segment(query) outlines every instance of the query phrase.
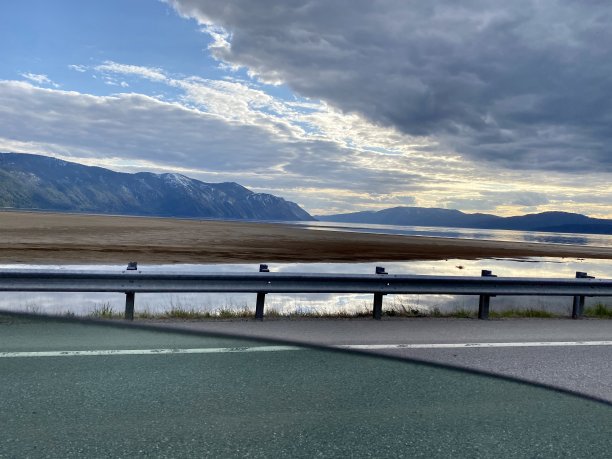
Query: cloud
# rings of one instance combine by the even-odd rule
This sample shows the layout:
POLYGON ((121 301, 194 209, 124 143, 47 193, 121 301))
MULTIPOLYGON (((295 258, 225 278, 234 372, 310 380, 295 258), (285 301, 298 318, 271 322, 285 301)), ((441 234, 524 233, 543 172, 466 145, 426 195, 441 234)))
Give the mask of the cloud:
POLYGON ((441 146, 469 158, 509 169, 612 172, 612 105, 608 103, 612 95, 612 29, 610 25, 612 6, 609 2, 577 2, 569 0, 466 1, 344 0, 325 2, 303 1, 237 0, 229 3, 212 0, 167 0, 181 15, 196 19, 213 38, 210 50, 216 58, 230 66, 244 66, 250 74, 266 82, 284 82, 303 96, 323 100, 345 113, 360 113, 372 122, 392 127, 413 137, 434 137, 441 146))
POLYGON ((173 103, 164 102, 142 94, 119 94, 111 96, 96 96, 65 91, 42 89, 24 83, 12 82, 0 82, 0 136, 7 138, 62 145, 78 155, 96 157, 125 157, 145 160, 162 164, 178 164, 186 168, 201 168, 212 171, 232 171, 264 169, 275 166, 293 154, 289 149, 273 145, 253 127, 228 124, 213 116, 173 103), (273 151, 274 155, 267 155, 265 151, 273 151))
POLYGON ((163 84, 180 91, 177 101, 183 106, 219 118, 232 125, 252 126, 279 145, 285 145, 292 150, 291 160, 280 157, 278 167, 283 173, 312 182, 322 169, 328 174, 335 174, 335 183, 352 182, 359 173, 361 180, 370 184, 371 191, 376 193, 379 187, 391 190, 406 186, 407 181, 418 180, 425 183, 424 171, 434 169, 444 171, 444 161, 454 161, 440 154, 435 158, 423 156, 418 149, 428 147, 427 139, 413 138, 402 134, 392 129, 373 125, 357 115, 344 116, 323 103, 296 100, 286 101, 272 96, 249 82, 237 80, 233 81, 212 80, 195 77, 172 77, 160 70, 121 64, 108 61, 103 68, 105 78, 114 78, 118 76, 138 75, 152 81, 160 81, 159 74, 164 76, 163 84))
POLYGON ((538 206, 544 204, 548 204, 550 201, 547 196, 540 193, 528 192, 523 192, 514 194, 514 199, 507 201, 511 204, 521 206, 529 207, 533 207, 538 206))
POLYGON ((455 208, 472 211, 497 211, 504 208, 512 208, 524 210, 529 209, 533 209, 550 203, 550 199, 545 194, 537 192, 515 190, 517 191, 482 191, 463 196, 452 197, 446 200, 445 206, 449 208, 455 208))
POLYGON ((42 85, 52 86, 58 89, 59 85, 54 82, 50 79, 49 79, 47 75, 41 74, 26 73, 22 73, 21 76, 30 81, 37 84, 42 85))
POLYGON ((85 73, 88 69, 88 67, 83 65, 79 65, 73 64, 67 66, 69 68, 80 73, 85 73))
POLYGON ((164 81, 168 79, 161 69, 134 65, 122 64, 111 61, 106 61, 102 64, 94 67, 96 71, 104 73, 119 73, 125 75, 131 75, 140 77, 155 81, 164 81))
MULTIPOLYGON (((216 85, 189 80, 176 80, 170 84, 185 86, 184 102, 166 101, 141 94, 123 93, 107 96, 97 96, 68 91, 41 88, 22 82, 0 80, 0 150, 49 153, 91 164, 125 170, 179 171, 208 181, 235 181, 260 191, 270 191, 301 202, 311 204, 311 210, 328 199, 340 206, 347 201, 382 203, 382 196, 398 200, 412 189, 410 183, 426 183, 430 180, 424 174, 401 167, 405 159, 397 154, 385 160, 394 162, 391 168, 374 163, 366 152, 347 149, 335 141, 316 136, 312 137, 290 123, 270 114, 270 108, 278 103, 247 87, 221 85, 215 93, 216 85), (203 93, 212 111, 204 111, 194 107, 203 93), (192 94, 197 89, 192 85, 201 85, 202 93, 192 94), (221 103, 224 96, 229 104, 221 103)), ((277 111, 292 110, 279 103, 277 111)))

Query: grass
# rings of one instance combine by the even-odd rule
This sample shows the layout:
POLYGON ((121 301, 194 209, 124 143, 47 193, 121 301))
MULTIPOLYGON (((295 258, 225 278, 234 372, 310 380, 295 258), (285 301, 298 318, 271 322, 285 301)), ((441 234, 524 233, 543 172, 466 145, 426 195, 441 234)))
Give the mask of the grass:
MULTIPOLYGON (((424 317, 447 318, 458 318, 471 319, 477 317, 478 313, 477 308, 458 307, 450 311, 441 311, 437 306, 430 309, 424 309, 417 307, 407 307, 401 303, 394 303, 390 308, 383 311, 383 316, 394 317, 424 317)), ((488 316, 493 319, 510 318, 554 318, 560 316, 544 309, 532 308, 519 309, 521 308, 512 308, 499 311, 491 309, 488 316)), ((607 311, 612 314, 612 308, 607 311)))
POLYGON ((106 302, 95 306, 91 313, 90 312, 89 317, 95 318, 106 319, 114 319, 123 317, 123 315, 119 313, 114 310, 110 303, 106 302))
MULTIPOLYGON (((136 314, 136 318, 169 319, 194 320, 213 319, 220 319, 224 320, 237 319, 250 319, 254 317, 255 311, 244 307, 238 310, 225 307, 210 311, 206 311, 195 309, 175 308, 156 314, 148 313, 146 317, 136 314)), ((282 312, 275 308, 265 308, 264 318, 347 318, 370 317, 371 311, 360 311, 356 312, 350 311, 326 312, 297 310, 286 313, 282 312)))
POLYGON ((609 306, 602 303, 599 303, 593 306, 585 308, 584 315, 588 317, 601 318, 612 319, 612 306, 609 306))
POLYGON ((517 309, 513 308, 508 310, 498 311, 490 310, 489 315, 490 318, 553 318, 560 316, 551 312, 546 310, 532 308, 522 309, 517 309))
MULTIPOLYGON (((254 317, 254 310, 244 307, 237 309, 223 307, 213 310, 205 310, 175 305, 166 311, 155 313, 146 310, 134 313, 137 319, 177 319, 181 320, 250 319, 254 317)), ((450 311, 442 311, 436 307, 428 309, 393 304, 383 310, 382 317, 391 317, 416 318, 420 317, 441 318, 475 319, 477 315, 477 308, 458 307, 450 311)), ((371 317, 372 313, 370 308, 366 307, 356 310, 325 311, 297 309, 289 312, 283 312, 272 307, 265 308, 264 318, 286 318, 290 319, 309 318, 334 319, 350 319, 371 317)), ((523 318, 549 318, 566 317, 566 314, 557 314, 544 309, 532 308, 512 308, 498 311, 492 308, 489 313, 490 319, 523 318)), ((585 317, 612 319, 612 307, 599 303, 599 304, 586 308, 584 313, 585 317)), ((124 317, 121 313, 116 312, 107 304, 102 304, 94 309, 89 317, 114 319, 124 317)), ((74 313, 65 313, 65 315, 74 315, 74 313)))
POLYGON ((254 315, 254 311, 250 310, 245 306, 237 309, 230 306, 221 307, 215 310, 205 309, 201 309, 194 307, 189 307, 178 304, 173 304, 167 311, 156 313, 146 312, 146 318, 140 314, 136 314, 138 318, 169 319, 194 320, 213 319, 228 319, 249 318, 254 315))
MULTIPOLYGON (((135 318, 142 319, 208 320, 215 319, 229 320, 234 319, 249 319, 254 317, 254 311, 245 307, 238 309, 224 307, 213 310, 204 310, 193 307, 187 307, 174 305, 168 310, 157 313, 153 313, 147 310, 135 312, 135 318)), ((423 317, 473 319, 477 317, 477 310, 460 307, 450 311, 442 311, 438 308, 425 309, 394 304, 383 310, 382 317, 393 317, 414 318, 423 317)), ((291 319, 306 318, 339 319, 369 318, 372 314, 371 309, 365 307, 359 310, 322 311, 297 309, 293 311, 285 313, 271 307, 265 309, 265 318, 286 318, 291 319)), ((492 319, 515 318, 553 318, 562 316, 546 310, 533 308, 521 309, 513 308, 500 311, 491 310, 488 316, 492 319)), ((123 318, 122 314, 115 311, 109 304, 105 303, 95 308, 89 315, 89 317, 114 319, 123 318)), ((612 308, 601 304, 585 309, 585 316, 601 318, 612 318, 612 308)), ((69 315, 75 313, 65 313, 69 315)))
MULTIPOLYGON (((254 309, 250 308, 245 304, 239 305, 230 303, 218 308, 188 306, 170 299, 169 309, 161 312, 151 312, 148 308, 136 309, 135 314, 136 319, 214 320, 250 319, 254 318, 254 309)), ((475 319, 477 315, 477 307, 466 307, 462 304, 458 305, 454 310, 444 311, 437 307, 425 307, 418 304, 407 303, 399 299, 389 299, 385 305, 382 313, 382 317, 415 318, 421 317, 442 318, 475 319)), ((372 314, 370 302, 363 302, 360 308, 343 309, 334 311, 326 311, 296 306, 293 311, 280 310, 271 306, 266 307, 264 315, 267 319, 274 318, 298 319, 302 318, 345 319, 370 318, 372 314)), ((567 317, 570 315, 550 312, 544 308, 533 307, 529 308, 514 308, 497 310, 493 306, 488 314, 491 319, 522 318, 546 318, 567 317)), ((87 316, 100 319, 123 319, 123 310, 116 310, 107 302, 96 305, 87 316)), ((584 316, 589 318, 612 319, 612 305, 602 303, 598 303, 585 309, 584 316)), ((35 304, 27 304, 27 311, 35 313, 41 310, 35 304)), ((64 311, 61 315, 68 317, 77 317, 76 313, 69 311, 64 311)))
MULTIPOLYGON (((334 319, 339 319, 362 318, 371 316, 371 311, 356 310, 358 311, 342 310, 333 312, 312 310, 310 311, 296 311, 285 314, 281 314, 276 311, 276 317, 299 318, 311 318, 334 319)), ((266 317, 268 316, 268 312, 266 310, 266 317)))
POLYGON ((471 310, 464 308, 459 308, 447 313, 445 317, 458 318, 476 318, 477 316, 477 311, 475 310, 471 310))
MULTIPOLYGON (((211 318, 212 314, 209 312, 199 311, 195 309, 187 309, 178 307, 174 307, 161 314, 160 318, 175 319, 182 319, 186 320, 193 319, 204 319, 211 318)), ((148 312, 149 318, 153 318, 156 316, 149 313, 148 312)))

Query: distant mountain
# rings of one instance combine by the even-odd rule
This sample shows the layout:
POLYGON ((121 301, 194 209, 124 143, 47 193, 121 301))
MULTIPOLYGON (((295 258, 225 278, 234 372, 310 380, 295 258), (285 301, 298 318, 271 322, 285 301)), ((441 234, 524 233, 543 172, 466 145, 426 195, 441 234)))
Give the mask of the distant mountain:
POLYGON ((548 212, 509 217, 501 217, 489 214, 476 213, 472 214, 466 213, 456 210, 436 208, 404 207, 396 207, 377 211, 368 211, 342 214, 315 216, 319 220, 323 221, 413 226, 454 227, 465 228, 519 230, 528 231, 579 233, 604 234, 612 234, 612 220, 598 219, 592 218, 579 214, 563 212, 548 212))
POLYGON ((458 210, 435 208, 407 207, 396 207, 377 211, 367 211, 352 213, 321 216, 316 216, 317 220, 326 221, 361 223, 369 223, 395 225, 432 226, 445 226, 464 227, 468 224, 470 228, 475 224, 501 218, 492 215, 482 214, 466 214, 458 210))
POLYGON ((0 153, 0 208, 34 209, 60 211, 171 217, 273 220, 314 220, 314 218, 296 204, 270 194, 255 193, 236 183, 231 182, 212 184, 193 179, 180 174, 121 173, 98 167, 90 167, 49 157, 29 154, 0 153))

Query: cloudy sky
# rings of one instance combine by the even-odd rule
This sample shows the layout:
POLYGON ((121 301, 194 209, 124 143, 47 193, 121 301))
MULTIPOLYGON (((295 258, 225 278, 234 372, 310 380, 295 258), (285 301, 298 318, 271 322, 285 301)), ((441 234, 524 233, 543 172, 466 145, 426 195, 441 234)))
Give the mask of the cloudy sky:
POLYGON ((268 192, 293 200, 314 214, 376 209, 401 205, 454 208, 506 215, 560 209, 612 219, 612 3, 595 0, 462 0, 299 0, 97 0, 21 0, 0 2, 0 151, 39 153, 122 171, 179 172, 208 182, 235 181, 258 192, 268 192))

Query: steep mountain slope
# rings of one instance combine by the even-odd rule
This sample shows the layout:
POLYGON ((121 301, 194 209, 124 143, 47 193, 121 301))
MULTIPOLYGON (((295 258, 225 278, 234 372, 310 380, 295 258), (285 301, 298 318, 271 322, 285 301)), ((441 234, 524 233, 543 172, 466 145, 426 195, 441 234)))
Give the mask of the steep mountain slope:
POLYGON ((180 174, 120 173, 98 167, 91 167, 38 155, 7 153, 0 153, 0 207, 64 211, 178 217, 277 220, 314 220, 309 214, 294 203, 269 194, 255 193, 236 183, 209 184, 180 174))

